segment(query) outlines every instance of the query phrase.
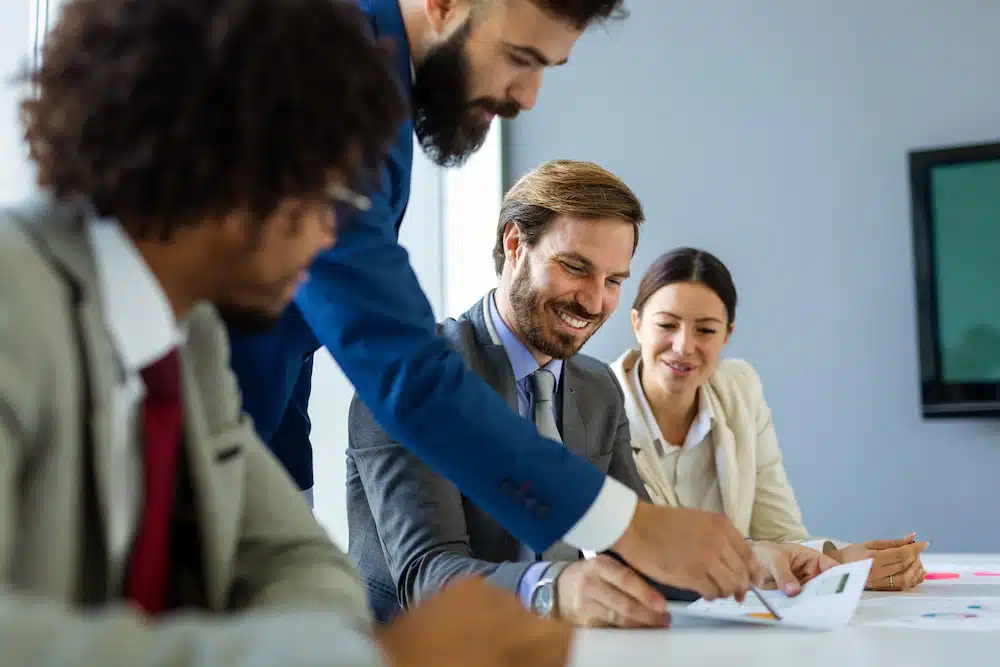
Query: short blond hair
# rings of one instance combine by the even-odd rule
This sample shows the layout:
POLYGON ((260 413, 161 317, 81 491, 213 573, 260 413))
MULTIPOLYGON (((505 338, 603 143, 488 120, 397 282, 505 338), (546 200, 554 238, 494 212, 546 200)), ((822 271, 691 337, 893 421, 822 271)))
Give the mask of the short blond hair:
POLYGON ((565 160, 553 160, 543 164, 521 177, 505 195, 500 213, 493 256, 497 275, 502 273, 505 258, 503 237, 508 224, 517 225, 526 244, 531 247, 545 234, 557 216, 566 216, 582 219, 614 218, 633 224, 634 233, 634 251, 638 241, 639 226, 645 219, 641 203, 629 187, 614 174, 592 162, 565 160))

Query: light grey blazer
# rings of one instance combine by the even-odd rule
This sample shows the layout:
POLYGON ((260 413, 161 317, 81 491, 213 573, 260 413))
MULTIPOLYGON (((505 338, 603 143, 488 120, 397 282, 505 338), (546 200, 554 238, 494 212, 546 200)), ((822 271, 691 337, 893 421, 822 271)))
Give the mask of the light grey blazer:
MULTIPOLYGON (((513 592, 532 561, 521 560, 521 544, 497 522, 460 493, 455 485, 426 466, 378 426, 368 409, 355 397, 349 413, 349 443, 347 465, 348 514, 350 534, 349 555, 361 572, 379 622, 435 592, 456 576, 483 575, 492 583, 513 592)), ((623 401, 623 393, 608 365, 579 353, 564 362, 557 400, 562 400, 561 435, 567 449, 589 460, 593 465, 636 491, 643 500, 649 500, 631 453, 628 418, 623 401)), ((438 329, 474 371, 505 399, 513 411, 519 410, 512 367, 502 345, 494 343, 487 327, 483 300, 456 320, 446 320, 438 329)), ((559 541, 542 556, 547 560, 571 561, 581 557, 578 551, 559 541)), ((471 440, 466 446, 473 448, 478 444, 471 440)))
POLYGON ((181 349, 185 411, 184 464, 175 512, 172 605, 179 612, 154 632, 121 602, 121 578, 109 559, 108 509, 115 500, 109 478, 111 407, 117 367, 103 313, 94 260, 80 214, 47 198, 18 209, 0 211, 0 647, 0 665, 94 665, 120 667, 200 665, 245 666, 273 652, 276 665, 313 665, 293 649, 308 640, 316 643, 312 658, 329 665, 366 665, 380 662, 367 635, 371 624, 362 587, 346 556, 331 543, 286 473, 262 444, 242 409, 236 382, 229 369, 226 331, 212 306, 197 306, 188 319, 188 337, 181 349))

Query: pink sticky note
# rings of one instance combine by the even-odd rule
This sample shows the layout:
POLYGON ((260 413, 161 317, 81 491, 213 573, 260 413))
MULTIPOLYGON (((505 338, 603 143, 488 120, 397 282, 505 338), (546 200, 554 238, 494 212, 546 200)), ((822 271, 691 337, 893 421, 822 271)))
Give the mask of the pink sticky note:
POLYGON ((1000 577, 1000 572, 979 571, 981 572, 973 572, 974 576, 981 577, 1000 577))
POLYGON ((926 574, 925 579, 928 580, 956 579, 960 577, 959 573, 947 572, 930 572, 926 574))

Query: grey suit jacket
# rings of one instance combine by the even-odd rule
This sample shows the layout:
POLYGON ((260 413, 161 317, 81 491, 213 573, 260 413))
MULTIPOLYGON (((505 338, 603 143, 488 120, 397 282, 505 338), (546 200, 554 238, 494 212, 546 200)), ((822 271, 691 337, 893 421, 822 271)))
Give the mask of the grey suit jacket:
POLYGON ((229 369, 226 332, 211 305, 198 306, 187 320, 188 336, 180 351, 185 405, 184 463, 174 520, 173 621, 161 621, 156 632, 121 602, 121 576, 109 559, 108 509, 118 500, 109 474, 111 414, 117 364, 104 320, 95 264, 80 214, 46 199, 19 209, 0 211, 0 647, 0 665, 92 665, 132 667, 147 665, 247 665, 270 653, 283 665, 307 664, 306 657, 292 649, 305 641, 330 642, 324 665, 366 665, 380 662, 367 635, 370 623, 364 591, 345 554, 332 544, 287 475, 259 440, 249 419, 243 414, 236 382, 229 369))
MULTIPOLYGON (((498 523, 461 494, 455 485, 431 470, 378 427, 368 409, 355 397, 350 408, 347 483, 350 557, 361 572, 378 620, 387 621, 400 607, 407 608, 440 589, 449 579, 461 575, 485 575, 489 581, 514 592, 523 573, 532 563, 520 561, 520 543, 498 523)), ((631 452, 629 428, 621 388, 608 366, 580 353, 564 362, 560 390, 562 405, 561 434, 566 447, 636 491, 644 500, 647 496, 631 452)), ((457 320, 446 320, 439 329, 470 367, 518 410, 513 370, 503 347, 492 342, 484 317, 489 315, 481 301, 457 320)), ((561 542, 543 554, 547 560, 576 560, 580 553, 561 542)))

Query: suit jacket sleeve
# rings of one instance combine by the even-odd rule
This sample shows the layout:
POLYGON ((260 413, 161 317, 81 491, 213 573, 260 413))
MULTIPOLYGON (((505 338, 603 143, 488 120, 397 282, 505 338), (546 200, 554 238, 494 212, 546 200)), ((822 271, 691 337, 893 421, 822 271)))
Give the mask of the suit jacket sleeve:
MULTIPOLYGON (((261 613, 229 616, 185 615, 156 624, 148 624, 123 605, 92 611, 73 610, 60 602, 12 590, 12 553, 19 539, 17 509, 25 480, 19 478, 26 458, 36 454, 31 449, 45 444, 46 382, 51 382, 52 348, 47 337, 48 326, 37 303, 31 303, 21 281, 25 278, 11 258, 1 255, 0 272, 0 647, 0 666, 47 665, 66 667, 83 664, 107 667, 248 667, 269 662, 290 667, 320 664, 347 667, 376 667, 383 663, 379 650, 368 636, 356 628, 356 622, 330 612, 314 610, 276 614, 261 613)), ((269 595, 268 585, 254 586, 257 596, 269 595)), ((258 518, 248 523, 253 528, 264 523, 258 518)), ((249 534, 265 532, 258 528, 249 534)))
POLYGON ((484 576, 491 582, 515 594, 519 579, 531 562, 490 562, 473 557, 466 523, 462 496, 456 486, 422 463, 378 426, 369 410, 355 396, 349 412, 349 446, 374 519, 387 564, 393 578, 401 605, 405 608, 415 605, 423 598, 437 592, 453 578, 465 576, 484 576))
POLYGON ((752 420, 756 433, 756 483, 750 527, 750 537, 757 540, 779 542, 808 540, 809 535, 803 523, 801 512, 786 473, 771 416, 771 412, 764 398, 761 382, 758 375, 749 364, 740 364, 737 381, 747 390, 747 404, 753 412, 752 420))
POLYGON ((618 422, 608 474, 624 484, 636 493, 640 501, 650 502, 647 488, 638 470, 632 450, 628 415, 625 409, 625 397, 621 386, 612 370, 608 367, 607 372, 616 390, 616 408, 618 416, 618 422))
MULTIPOLYGON (((436 334, 433 312, 409 264, 408 255, 395 239, 392 216, 384 199, 375 198, 372 210, 351 219, 343 226, 336 246, 320 256, 310 270, 310 279, 297 293, 296 302, 320 342, 330 351, 379 425, 425 464, 443 475, 514 535, 540 552, 568 533, 597 498, 605 477, 594 467, 557 444, 539 436, 531 423, 518 417, 488 385, 466 367, 460 355, 436 334), (505 483, 532 488, 535 504, 520 503, 503 491, 505 483)), ((610 523, 620 519, 622 531, 631 517, 608 517, 610 523)))

